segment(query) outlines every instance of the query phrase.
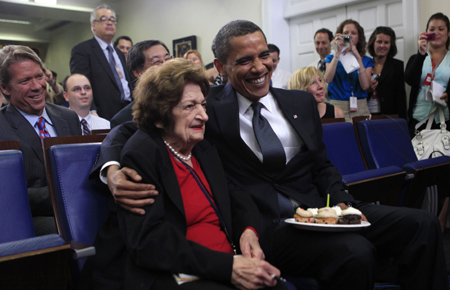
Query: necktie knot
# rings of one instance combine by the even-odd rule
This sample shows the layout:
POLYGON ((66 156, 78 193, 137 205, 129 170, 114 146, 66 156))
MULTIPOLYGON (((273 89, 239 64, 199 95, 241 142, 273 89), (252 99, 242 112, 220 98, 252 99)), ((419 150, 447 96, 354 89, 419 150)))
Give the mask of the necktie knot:
POLYGON ((113 49, 111 45, 109 45, 108 44, 107 49, 111 54, 113 51, 113 49))
POLYGON ((254 112, 254 114, 258 114, 259 115, 261 110, 262 104, 259 102, 253 102, 251 105, 252 108, 254 112))
POLYGON ((81 119, 80 124, 81 122, 83 133, 83 135, 91 135, 91 130, 89 128, 87 121, 85 119, 81 119))

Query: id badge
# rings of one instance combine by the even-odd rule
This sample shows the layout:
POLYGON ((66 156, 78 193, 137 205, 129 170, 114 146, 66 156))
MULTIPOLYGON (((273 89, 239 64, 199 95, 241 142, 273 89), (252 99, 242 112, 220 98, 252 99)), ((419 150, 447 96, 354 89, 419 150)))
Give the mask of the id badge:
POLYGON ((428 85, 427 86, 431 85, 432 77, 433 76, 429 73, 428 73, 425 78, 424 83, 424 85, 428 85))
POLYGON ((349 99, 350 105, 350 111, 355 112, 353 111, 357 111, 357 97, 353 96, 352 95, 349 99))

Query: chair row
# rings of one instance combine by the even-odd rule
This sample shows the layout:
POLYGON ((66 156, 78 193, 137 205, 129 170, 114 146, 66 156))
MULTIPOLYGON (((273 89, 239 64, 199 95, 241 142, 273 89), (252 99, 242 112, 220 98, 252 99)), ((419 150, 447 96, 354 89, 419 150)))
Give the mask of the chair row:
POLYGON ((416 208, 421 208, 423 203, 427 188, 437 187, 438 191, 433 191, 437 197, 433 199, 433 211, 437 215, 437 208, 441 208, 444 200, 450 189, 450 156, 444 156, 423 160, 417 160, 410 138, 406 120, 397 118, 386 118, 374 120, 361 120, 353 124, 344 122, 323 124, 323 139, 326 146, 329 159, 339 170, 343 177, 343 181, 350 193, 360 200, 388 205, 405 206, 416 208))
POLYGON ((106 135, 93 135, 89 136, 44 138, 44 148, 49 186, 58 233, 51 235, 35 237, 25 178, 22 153, 18 150, 4 150, 10 148, 20 149, 17 141, 0 142, 0 180, 2 187, 0 194, 0 269, 2 273, 0 280, 0 289, 74 289, 80 272, 87 257, 95 254, 95 249, 92 245, 99 227, 107 217, 108 195, 99 194, 97 189, 88 179, 89 173, 97 157, 101 142, 106 135))

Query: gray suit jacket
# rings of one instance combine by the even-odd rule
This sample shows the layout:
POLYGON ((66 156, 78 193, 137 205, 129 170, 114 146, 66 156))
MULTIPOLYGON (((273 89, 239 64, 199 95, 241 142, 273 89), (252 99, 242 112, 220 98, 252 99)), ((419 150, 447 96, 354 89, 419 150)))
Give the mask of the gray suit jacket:
MULTIPOLYGON (((42 187, 47 186, 47 182, 43 149, 39 138, 34 129, 30 124, 14 106, 10 104, 0 110, 0 141, 15 140, 19 140, 20 149, 23 154, 26 178, 28 188, 42 187)), ((63 107, 47 103, 45 107, 48 115, 52 121, 58 136, 66 136, 81 135, 81 127, 77 114, 73 111, 63 107)))

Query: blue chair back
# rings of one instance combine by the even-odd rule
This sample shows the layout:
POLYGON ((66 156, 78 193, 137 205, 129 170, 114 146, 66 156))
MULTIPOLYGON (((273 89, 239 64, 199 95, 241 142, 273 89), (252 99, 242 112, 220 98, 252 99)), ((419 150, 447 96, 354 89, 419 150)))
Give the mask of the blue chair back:
MULTIPOLYGON (((57 210, 57 223, 62 235, 66 241, 75 241, 84 243, 88 245, 93 245, 99 228, 106 219, 108 212, 108 195, 102 193, 92 184, 88 178, 90 171, 96 160, 100 147, 101 143, 81 143, 79 144, 69 144, 55 145, 49 148, 49 158, 55 199, 57 210)), ((79 270, 84 266, 85 259, 80 259, 78 262, 79 270)))
POLYGON ((417 159, 412 146, 407 124, 405 119, 382 119, 378 120, 368 120, 357 122, 357 128, 358 132, 363 154, 369 168, 370 169, 386 167, 392 165, 400 167, 403 167, 404 164, 417 161, 417 159))
POLYGON ((346 122, 339 122, 337 123, 328 123, 322 125, 323 131, 323 140, 326 146, 327 152, 327 156, 333 165, 337 167, 340 173, 344 175, 365 171, 366 169, 358 145, 353 124, 346 122))
POLYGON ((0 153, 0 243, 15 241, 35 237, 35 233, 33 225, 32 218, 27 189, 22 152, 18 150, 2 150, 0 153))

